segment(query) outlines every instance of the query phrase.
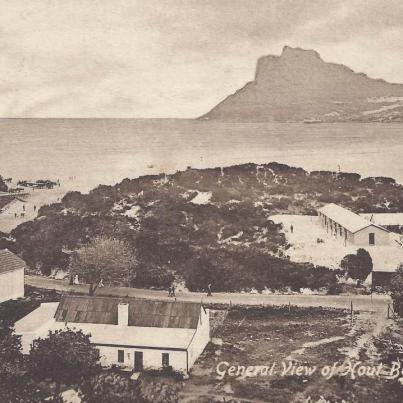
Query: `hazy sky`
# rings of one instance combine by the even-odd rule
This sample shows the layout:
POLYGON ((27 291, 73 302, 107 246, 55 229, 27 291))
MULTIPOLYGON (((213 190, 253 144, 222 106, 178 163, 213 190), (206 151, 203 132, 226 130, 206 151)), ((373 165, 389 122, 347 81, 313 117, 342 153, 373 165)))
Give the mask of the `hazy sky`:
POLYGON ((0 117, 195 117, 206 112, 218 102, 253 78, 257 57, 267 54, 280 54, 284 45, 313 48, 319 52, 324 60, 341 63, 376 78, 380 77, 392 82, 403 82, 403 0, 256 0, 23 0, 0 0, 0 117))

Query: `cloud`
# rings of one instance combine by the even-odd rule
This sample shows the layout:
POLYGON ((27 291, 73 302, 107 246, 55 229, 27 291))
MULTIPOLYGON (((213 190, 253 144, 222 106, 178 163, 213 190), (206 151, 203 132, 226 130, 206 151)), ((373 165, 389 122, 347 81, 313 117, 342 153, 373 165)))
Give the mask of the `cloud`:
POLYGON ((352 0, 348 1, 328 0, 206 0, 202 1, 190 0, 119 0, 112 2, 105 0, 33 0, 29 2, 21 0, 0 0, 0 92, 2 96, 0 116, 73 117, 192 117, 202 114, 223 98, 253 78, 256 60, 259 56, 272 53, 279 54, 284 44, 317 49, 325 60, 346 64, 353 69, 392 81, 403 81, 402 50, 403 25, 403 2, 396 0, 381 2, 373 0, 352 0))

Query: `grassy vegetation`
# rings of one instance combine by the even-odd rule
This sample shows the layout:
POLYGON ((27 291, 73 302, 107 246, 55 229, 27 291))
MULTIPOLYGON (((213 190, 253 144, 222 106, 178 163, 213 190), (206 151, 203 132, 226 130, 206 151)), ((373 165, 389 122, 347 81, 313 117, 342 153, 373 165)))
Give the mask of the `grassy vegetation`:
MULTIPOLYGON (((365 331, 364 329, 352 327, 347 312, 333 309, 285 307, 252 307, 244 308, 236 307, 230 311, 224 323, 215 335, 222 343, 211 344, 196 364, 182 392, 182 397, 189 403, 245 401, 286 403, 291 402, 319 402, 322 395, 328 402, 348 402, 361 403, 372 402, 395 403, 401 401, 403 388, 397 380, 388 380, 381 376, 373 378, 364 376, 351 379, 350 375, 336 374, 328 379, 319 370, 336 362, 342 363, 365 331), (221 361, 236 366, 270 366, 276 362, 276 371, 271 375, 253 376, 247 377, 226 375, 221 380, 216 371, 217 366, 221 361), (284 361, 291 364, 319 368, 312 374, 282 373, 282 365, 284 361), (319 343, 303 348, 304 343, 319 343)), ((378 361, 371 358, 363 351, 360 358, 363 364, 371 366, 378 365, 378 361)), ((379 347, 380 360, 384 360, 383 353, 389 351, 387 345, 379 347)))
POLYGON ((42 207, 36 220, 22 224, 11 232, 12 240, 3 237, 0 241, 1 247, 8 247, 23 257, 32 269, 47 275, 54 268, 68 268, 70 252, 76 250, 97 236, 115 237, 128 243, 136 252, 138 263, 135 285, 145 287, 162 287, 174 275, 185 280, 189 288, 195 290, 204 289, 210 282, 215 290, 239 290, 253 288, 261 289, 265 287, 274 289, 308 287, 317 288, 334 286, 335 276, 326 269, 294 263, 283 258, 282 250, 288 246, 280 226, 267 218, 275 213, 313 214, 316 208, 327 202, 334 202, 357 211, 390 212, 403 211, 403 187, 390 178, 361 178, 359 174, 322 171, 308 172, 302 169, 276 163, 262 165, 249 164, 213 169, 191 169, 171 175, 156 175, 124 180, 114 186, 100 186, 86 194, 70 191, 60 203, 42 207), (191 201, 201 192, 209 193, 211 197, 207 204, 196 204, 191 201), (306 277, 312 280, 303 282, 306 277))

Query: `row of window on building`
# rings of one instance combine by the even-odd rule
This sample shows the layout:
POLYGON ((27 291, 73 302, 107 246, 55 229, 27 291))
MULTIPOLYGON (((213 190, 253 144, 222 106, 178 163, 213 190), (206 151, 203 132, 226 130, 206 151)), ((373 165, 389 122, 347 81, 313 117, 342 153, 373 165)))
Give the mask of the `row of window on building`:
MULTIPOLYGON (((142 370, 143 368, 143 352, 136 351, 135 353, 134 351, 134 366, 135 370, 142 370)), ((162 353, 161 356, 161 363, 163 368, 169 367, 170 363, 169 353, 162 353)), ((117 349, 117 362, 123 364, 125 363, 125 350, 121 349, 117 349)))

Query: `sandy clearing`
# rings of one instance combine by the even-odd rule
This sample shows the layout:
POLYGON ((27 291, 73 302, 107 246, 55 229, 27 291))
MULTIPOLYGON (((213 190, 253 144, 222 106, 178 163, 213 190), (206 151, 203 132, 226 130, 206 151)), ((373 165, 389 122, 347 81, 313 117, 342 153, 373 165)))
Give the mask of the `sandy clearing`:
MULTIPOLYGON (((343 257, 348 254, 356 253, 359 246, 349 244, 345 245, 340 239, 336 238, 328 233, 319 224, 316 216, 290 215, 274 215, 270 217, 274 222, 283 224, 283 230, 288 242, 292 246, 284 252, 289 256, 291 260, 298 262, 310 262, 316 265, 322 265, 333 269, 337 269, 343 257), (319 239, 324 241, 320 243, 316 241, 319 239), (293 232, 291 232, 291 224, 293 227, 293 232)), ((383 271, 387 270, 394 271, 403 260, 403 248, 393 241, 393 238, 399 238, 398 234, 391 233, 391 245, 386 246, 376 245, 368 247, 364 247, 370 254, 372 258, 375 271, 383 271)))
POLYGON ((28 189, 26 190, 27 194, 15 201, 6 206, 0 214, 0 231, 8 233, 23 222, 30 221, 37 217, 38 210, 41 206, 48 205, 55 203, 63 197, 67 193, 68 189, 61 187, 56 187, 52 189, 34 189, 36 190, 28 189))

